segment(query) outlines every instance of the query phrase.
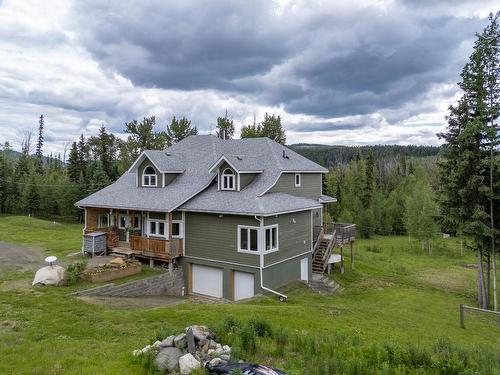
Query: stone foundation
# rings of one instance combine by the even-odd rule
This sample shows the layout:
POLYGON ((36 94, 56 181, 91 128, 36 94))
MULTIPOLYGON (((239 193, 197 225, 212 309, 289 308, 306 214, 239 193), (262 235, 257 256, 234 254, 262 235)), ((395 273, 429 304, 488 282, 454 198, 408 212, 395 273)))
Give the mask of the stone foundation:
POLYGON ((72 295, 83 296, 99 296, 122 297, 133 297, 159 295, 181 296, 184 286, 182 269, 178 269, 171 272, 166 272, 158 276, 155 276, 118 285, 112 284, 107 284, 99 287, 81 291, 75 293, 72 295))

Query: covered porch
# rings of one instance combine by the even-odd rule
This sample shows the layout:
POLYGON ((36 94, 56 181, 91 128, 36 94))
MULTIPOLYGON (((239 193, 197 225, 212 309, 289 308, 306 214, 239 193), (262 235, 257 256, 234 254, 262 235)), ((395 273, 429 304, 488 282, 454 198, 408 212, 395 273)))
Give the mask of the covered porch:
POLYGON ((100 208, 85 208, 85 225, 84 234, 102 232, 106 234, 106 242, 107 252, 130 257, 142 258, 166 262, 171 262, 175 259, 184 255, 184 214, 180 212, 158 212, 100 208))

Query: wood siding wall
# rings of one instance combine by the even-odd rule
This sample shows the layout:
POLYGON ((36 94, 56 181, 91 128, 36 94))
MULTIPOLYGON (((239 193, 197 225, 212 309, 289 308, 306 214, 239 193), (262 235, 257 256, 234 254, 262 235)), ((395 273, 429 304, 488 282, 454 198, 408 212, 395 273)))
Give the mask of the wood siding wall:
POLYGON ((295 187, 295 173, 283 173, 280 177, 276 183, 268 192, 282 192, 298 196, 314 199, 318 199, 321 195, 322 183, 322 173, 301 173, 301 187, 295 187))

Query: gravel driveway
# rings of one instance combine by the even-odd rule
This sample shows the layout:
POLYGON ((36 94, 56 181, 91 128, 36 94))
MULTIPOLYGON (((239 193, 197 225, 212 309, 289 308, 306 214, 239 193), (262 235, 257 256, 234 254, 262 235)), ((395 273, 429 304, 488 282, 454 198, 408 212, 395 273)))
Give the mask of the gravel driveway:
POLYGON ((35 270, 44 264, 44 255, 42 249, 34 249, 8 243, 0 241, 0 269, 7 270, 20 270, 24 271, 35 270))

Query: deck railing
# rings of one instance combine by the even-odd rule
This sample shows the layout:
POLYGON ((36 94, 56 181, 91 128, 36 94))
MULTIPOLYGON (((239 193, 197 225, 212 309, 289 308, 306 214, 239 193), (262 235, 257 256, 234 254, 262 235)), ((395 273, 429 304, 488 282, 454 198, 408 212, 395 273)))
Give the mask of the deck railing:
POLYGON ((314 241, 318 240, 322 230, 324 235, 330 235, 335 233, 335 238, 337 243, 341 245, 345 243, 351 242, 355 240, 356 230, 356 225, 349 223, 335 223, 331 222, 321 226, 314 226, 313 231, 313 237, 314 241))
POLYGON ((166 259, 172 259, 178 257, 183 256, 183 239, 175 239, 169 240, 154 238, 142 237, 144 236, 130 235, 130 244, 131 250, 139 252, 144 256, 161 258, 166 259))

